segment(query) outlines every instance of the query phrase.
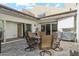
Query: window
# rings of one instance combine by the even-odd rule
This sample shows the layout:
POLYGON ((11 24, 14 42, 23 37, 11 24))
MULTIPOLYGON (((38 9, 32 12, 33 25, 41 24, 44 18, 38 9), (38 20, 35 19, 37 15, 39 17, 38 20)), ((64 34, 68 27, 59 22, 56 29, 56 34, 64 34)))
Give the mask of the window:
POLYGON ((26 24, 26 31, 31 31, 29 32, 33 31, 31 29, 31 24, 26 24))
POLYGON ((57 24, 52 24, 52 32, 56 32, 57 30, 57 24))

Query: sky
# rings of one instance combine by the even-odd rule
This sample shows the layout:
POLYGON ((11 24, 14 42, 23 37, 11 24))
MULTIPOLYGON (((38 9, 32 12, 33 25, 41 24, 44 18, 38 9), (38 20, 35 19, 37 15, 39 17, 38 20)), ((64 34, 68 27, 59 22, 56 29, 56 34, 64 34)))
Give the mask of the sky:
POLYGON ((64 3, 27 3, 27 0, 0 0, 0 4, 2 4, 11 8, 18 10, 26 9, 27 10, 31 10, 33 7, 38 6, 44 6, 54 8, 63 8, 64 7, 64 3))

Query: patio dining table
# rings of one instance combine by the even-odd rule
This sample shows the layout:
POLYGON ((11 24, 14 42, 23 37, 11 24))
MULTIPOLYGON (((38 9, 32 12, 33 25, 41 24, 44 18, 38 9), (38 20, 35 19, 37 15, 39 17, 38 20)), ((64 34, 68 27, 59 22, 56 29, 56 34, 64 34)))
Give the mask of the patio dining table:
POLYGON ((40 43, 40 36, 38 36, 34 34, 34 35, 31 37, 35 39, 35 42, 40 43))

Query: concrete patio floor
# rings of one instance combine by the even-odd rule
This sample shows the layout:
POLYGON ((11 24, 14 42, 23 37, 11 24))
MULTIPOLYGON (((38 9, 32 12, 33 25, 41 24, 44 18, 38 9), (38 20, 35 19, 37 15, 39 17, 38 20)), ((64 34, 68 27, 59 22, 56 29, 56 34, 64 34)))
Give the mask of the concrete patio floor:
MULTIPOLYGON (((2 44, 2 54, 1 52, 0 56, 41 56, 39 54, 41 50, 40 51, 37 47, 34 51, 28 52, 23 50, 25 49, 23 48, 27 47, 26 41, 24 40, 25 39, 18 41, 5 44, 2 44)), ((52 52, 52 56, 70 56, 70 50, 76 50, 77 48, 76 43, 72 42, 61 41, 61 47, 64 49, 61 51, 55 51, 51 49, 49 50, 52 52)))

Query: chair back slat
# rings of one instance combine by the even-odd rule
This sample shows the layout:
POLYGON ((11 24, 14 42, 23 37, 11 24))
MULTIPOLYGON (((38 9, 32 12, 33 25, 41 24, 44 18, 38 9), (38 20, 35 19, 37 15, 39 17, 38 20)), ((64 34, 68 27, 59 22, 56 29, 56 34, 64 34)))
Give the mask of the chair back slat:
POLYGON ((29 39, 30 38, 33 36, 32 32, 28 32, 29 39))
POLYGON ((45 32, 41 32, 39 33, 41 38, 43 36, 45 35, 45 32))
POLYGON ((41 48, 44 48, 42 49, 47 48, 51 48, 52 40, 52 35, 43 35, 41 41, 41 48))
POLYGON ((55 39, 55 41, 58 37, 58 33, 57 32, 53 32, 52 35, 53 35, 53 39, 55 39))

